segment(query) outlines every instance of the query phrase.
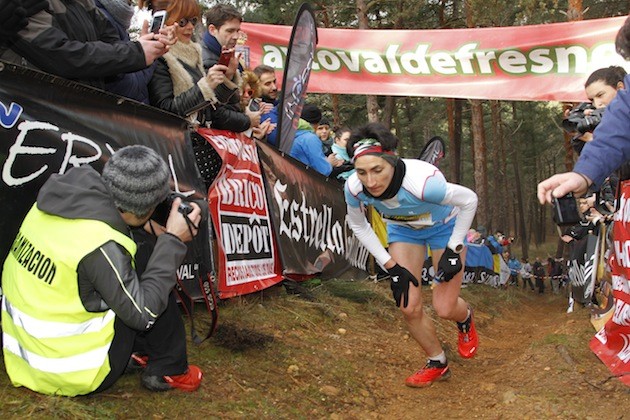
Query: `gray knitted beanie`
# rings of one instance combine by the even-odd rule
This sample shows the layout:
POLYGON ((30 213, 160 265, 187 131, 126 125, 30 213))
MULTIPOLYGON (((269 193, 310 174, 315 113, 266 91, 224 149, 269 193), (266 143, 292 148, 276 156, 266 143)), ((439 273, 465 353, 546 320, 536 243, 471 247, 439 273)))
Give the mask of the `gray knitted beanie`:
POLYGON ((139 217, 145 217, 159 203, 165 199, 169 191, 169 181, 170 177, 167 165, 160 155, 148 147, 139 145, 133 145, 124 147, 115 152, 105 164, 102 174, 103 179, 110 191, 115 204, 119 210, 131 213, 139 217))

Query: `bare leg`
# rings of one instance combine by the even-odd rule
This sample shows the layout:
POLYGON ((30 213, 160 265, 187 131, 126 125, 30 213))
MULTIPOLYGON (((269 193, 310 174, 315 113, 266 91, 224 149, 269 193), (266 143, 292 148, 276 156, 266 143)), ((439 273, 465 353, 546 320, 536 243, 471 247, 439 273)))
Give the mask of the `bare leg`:
MULTIPOLYGON (((466 254, 466 249, 459 255, 462 262, 462 270, 457 274, 448 282, 442 282, 437 284, 433 290, 433 306, 437 314, 441 318, 461 322, 466 321, 468 310, 468 303, 459 296, 464 272, 464 266, 466 254)), ((433 264, 436 273, 438 263, 444 251, 443 249, 432 250, 433 264)))
MULTIPOLYGON (((422 302, 421 288, 410 284, 409 297, 409 303, 406 308, 400 307, 409 331, 414 340, 419 344, 429 357, 438 356, 442 351, 442 347, 437 337, 435 327, 432 319, 424 313, 422 302)), ((420 281, 426 252, 426 247, 407 243, 397 242, 390 244, 389 249, 390 254, 397 263, 406 268, 420 281)))

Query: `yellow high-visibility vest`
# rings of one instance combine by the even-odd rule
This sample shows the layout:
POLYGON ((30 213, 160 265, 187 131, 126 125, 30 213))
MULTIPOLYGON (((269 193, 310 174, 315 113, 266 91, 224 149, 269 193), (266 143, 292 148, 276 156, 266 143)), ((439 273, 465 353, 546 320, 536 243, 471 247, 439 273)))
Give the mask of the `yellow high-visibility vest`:
POLYGON ((101 312, 87 312, 81 301, 78 288, 77 269, 80 261, 87 255, 112 239, 123 247, 134 257, 137 247, 132 239, 103 222, 83 219, 67 219, 41 212, 35 204, 28 213, 11 248, 3 267, 2 278, 3 297, 2 308, 3 351, 7 373, 14 386, 24 386, 40 393, 71 396, 85 394, 96 390, 110 371, 108 353, 114 334, 114 323, 115 315, 112 310, 101 312))

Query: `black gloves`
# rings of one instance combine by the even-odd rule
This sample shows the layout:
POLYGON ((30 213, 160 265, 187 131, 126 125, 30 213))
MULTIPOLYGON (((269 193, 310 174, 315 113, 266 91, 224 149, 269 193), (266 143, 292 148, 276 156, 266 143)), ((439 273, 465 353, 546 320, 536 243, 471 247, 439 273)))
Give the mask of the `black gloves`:
POLYGON ((387 270, 391 278, 390 286, 397 306, 400 308, 401 300, 404 296, 403 307, 407 308, 409 300, 409 282, 413 283, 417 287, 419 286, 419 282, 413 275, 413 274, 403 267, 397 264, 395 266, 387 270))
POLYGON ((0 0, 0 40, 4 40, 4 38, 9 38, 13 36, 22 29, 27 26, 29 17, 39 12, 48 8, 48 0, 0 0))
POLYGON ((438 269, 436 277, 436 281, 441 282, 441 281, 448 282, 462 269, 461 261, 458 253, 447 247, 446 247, 442 256, 438 264, 438 269))

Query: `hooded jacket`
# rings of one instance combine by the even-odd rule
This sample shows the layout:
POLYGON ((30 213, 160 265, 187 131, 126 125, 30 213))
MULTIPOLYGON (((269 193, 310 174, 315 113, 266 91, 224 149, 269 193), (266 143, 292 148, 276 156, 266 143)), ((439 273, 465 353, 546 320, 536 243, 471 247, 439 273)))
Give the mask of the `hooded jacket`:
POLYGON ((300 119, 298 125, 290 152, 290 156, 313 168, 318 172, 325 176, 330 176, 332 169, 332 165, 327 161, 322 148, 321 141, 318 136, 314 133, 312 126, 304 120, 300 119))
MULTIPOLYGON (((78 289, 82 303, 88 312, 96 312, 111 309, 127 326, 140 331, 149 329, 167 306, 169 294, 176 282, 176 271, 184 259, 187 249, 186 245, 173 235, 160 235, 141 279, 137 275, 132 263, 133 258, 122 245, 112 241, 106 243, 85 256, 78 266, 78 289)), ((40 191, 37 200, 37 206, 41 211, 67 219, 90 219, 104 222, 112 228, 132 238, 130 229, 123 220, 98 172, 87 166, 72 169, 63 175, 53 175, 40 191)))

